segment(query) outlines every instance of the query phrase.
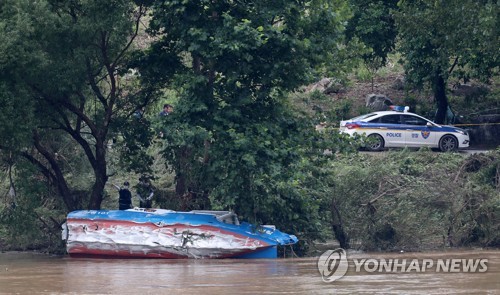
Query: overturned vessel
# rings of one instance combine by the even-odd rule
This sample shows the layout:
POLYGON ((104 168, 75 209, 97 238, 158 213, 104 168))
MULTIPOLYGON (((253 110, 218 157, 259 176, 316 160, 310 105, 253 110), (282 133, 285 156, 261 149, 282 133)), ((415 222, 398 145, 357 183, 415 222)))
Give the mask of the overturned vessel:
POLYGON ((283 233, 271 226, 257 226, 244 222, 240 223, 236 215, 229 211, 200 211, 180 212, 162 209, 149 209, 136 208, 125 210, 87 210, 75 211, 68 214, 66 222, 63 226, 63 238, 66 242, 67 253, 73 257, 161 258, 277 258, 277 246, 295 244, 298 240, 296 236, 283 233))

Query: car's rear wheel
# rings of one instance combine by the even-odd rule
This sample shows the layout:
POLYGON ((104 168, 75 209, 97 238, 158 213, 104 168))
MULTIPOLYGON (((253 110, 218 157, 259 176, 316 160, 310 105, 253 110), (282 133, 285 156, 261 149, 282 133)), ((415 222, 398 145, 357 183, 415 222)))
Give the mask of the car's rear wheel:
POLYGON ((440 139, 439 146, 440 150, 444 152, 449 152, 456 151, 458 148, 458 141, 455 136, 449 135, 445 135, 440 139))
POLYGON ((384 149, 384 145, 385 143, 383 137, 378 134, 371 134, 366 138, 368 138, 368 142, 366 148, 371 151, 380 151, 384 149))

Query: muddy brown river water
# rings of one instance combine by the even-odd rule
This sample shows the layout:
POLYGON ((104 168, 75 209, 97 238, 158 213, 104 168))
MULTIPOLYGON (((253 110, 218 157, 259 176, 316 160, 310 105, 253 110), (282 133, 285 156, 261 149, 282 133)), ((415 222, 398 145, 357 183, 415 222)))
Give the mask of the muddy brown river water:
POLYGON ((348 269, 345 276, 333 282, 324 282, 318 268, 318 258, 293 258, 270 260, 162 260, 83 259, 28 253, 0 253, 0 294, 202 294, 206 295, 211 294, 500 294, 500 250, 469 250, 460 251, 405 253, 348 253, 348 269), (438 272, 434 269, 430 268, 425 271, 395 272, 366 271, 374 268, 375 261, 405 258, 408 264, 415 259, 432 261, 443 260, 481 259, 486 262, 487 270, 478 268, 475 272, 438 272), (371 259, 372 264, 367 268, 360 267, 360 271, 356 271, 355 259, 358 263, 363 259, 371 259))

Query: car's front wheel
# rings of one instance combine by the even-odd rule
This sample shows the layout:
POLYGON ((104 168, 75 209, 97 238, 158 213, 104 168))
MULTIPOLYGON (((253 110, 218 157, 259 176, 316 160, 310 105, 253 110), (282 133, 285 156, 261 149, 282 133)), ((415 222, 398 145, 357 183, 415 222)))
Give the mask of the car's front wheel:
POLYGON ((455 151, 458 149, 458 141, 454 136, 450 135, 445 135, 440 139, 439 146, 440 150, 444 152, 448 152, 455 151))
POLYGON ((378 134, 371 134, 367 137, 368 141, 366 148, 370 151, 380 151, 384 149, 384 139, 378 134))

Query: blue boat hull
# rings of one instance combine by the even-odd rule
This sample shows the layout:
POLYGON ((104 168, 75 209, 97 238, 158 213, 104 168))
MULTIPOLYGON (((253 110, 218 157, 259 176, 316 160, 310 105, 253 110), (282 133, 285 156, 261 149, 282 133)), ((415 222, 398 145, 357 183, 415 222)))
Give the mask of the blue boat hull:
POLYGON ((66 241, 67 251, 71 256, 118 257, 125 258, 257 258, 277 258, 277 246, 294 244, 299 240, 293 235, 285 234, 269 226, 257 227, 248 223, 239 223, 234 213, 221 211, 201 211, 181 212, 159 209, 151 209, 147 210, 137 208, 123 211, 119 210, 97 210, 75 211, 68 214, 66 223, 63 227, 63 237, 66 241))

